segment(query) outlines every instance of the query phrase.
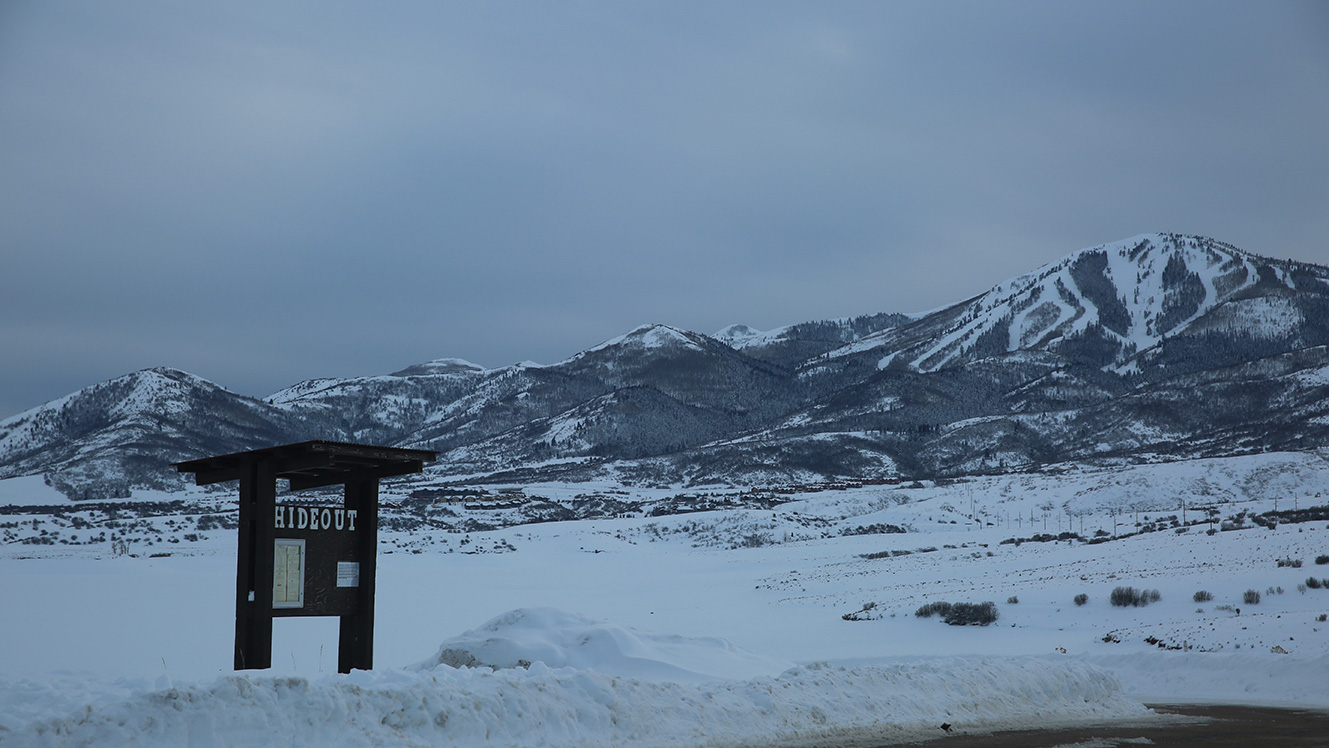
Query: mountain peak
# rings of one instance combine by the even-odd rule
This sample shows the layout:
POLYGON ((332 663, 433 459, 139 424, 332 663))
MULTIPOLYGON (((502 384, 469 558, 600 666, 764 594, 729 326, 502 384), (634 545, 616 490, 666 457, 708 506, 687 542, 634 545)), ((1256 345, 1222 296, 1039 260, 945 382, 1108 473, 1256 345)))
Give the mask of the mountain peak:
POLYGON ((733 347, 738 347, 747 342, 760 337, 763 333, 747 325, 741 324, 734 324, 726 327, 712 335, 712 337, 733 347))
POLYGON ((442 358, 415 364, 393 373, 389 376, 401 377, 438 375, 475 374, 486 371, 485 367, 480 366, 464 359, 456 358, 442 358))
POLYGON ((669 325, 661 324, 646 324, 637 327, 625 334, 615 337, 578 354, 569 360, 574 360, 592 354, 614 349, 654 350, 680 347, 703 348, 698 339, 704 337, 669 325))
POLYGON ((1324 269, 1262 258, 1207 237, 1167 233, 1147 234, 1079 250, 1027 274, 1005 281, 978 297, 932 312, 910 323, 869 335, 830 354, 831 358, 878 355, 877 368, 903 367, 919 371, 934 371, 982 358, 1022 351, 1058 352, 1071 359, 1099 367, 1136 367, 1135 358, 1188 331, 1250 328, 1249 318, 1265 320, 1252 330, 1258 337, 1276 336, 1298 328, 1312 311, 1278 301, 1278 294, 1304 289, 1320 296, 1329 292, 1329 274, 1324 269))

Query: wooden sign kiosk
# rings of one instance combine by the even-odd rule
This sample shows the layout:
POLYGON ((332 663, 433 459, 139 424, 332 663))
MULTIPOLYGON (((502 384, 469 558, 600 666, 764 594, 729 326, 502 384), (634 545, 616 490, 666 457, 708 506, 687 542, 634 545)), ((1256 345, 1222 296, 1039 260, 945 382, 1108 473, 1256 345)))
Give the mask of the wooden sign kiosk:
POLYGON ((177 463, 178 472, 194 474, 197 486, 239 480, 239 536, 236 590, 236 625, 234 667, 238 670, 271 668, 273 618, 289 616, 340 616, 338 668, 340 673, 372 669, 375 582, 378 517, 378 481, 382 478, 419 472, 438 456, 435 452, 320 441, 311 441, 177 463), (276 503, 276 480, 288 479, 291 492, 340 484, 345 487, 342 507, 276 503))

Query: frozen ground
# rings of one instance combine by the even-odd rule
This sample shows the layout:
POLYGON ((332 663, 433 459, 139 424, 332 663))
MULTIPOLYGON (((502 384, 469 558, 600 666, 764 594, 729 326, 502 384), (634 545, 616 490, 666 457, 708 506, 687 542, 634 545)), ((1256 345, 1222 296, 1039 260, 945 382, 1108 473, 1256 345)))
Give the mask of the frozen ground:
MULTIPOLYGON (((776 508, 520 525, 485 533, 384 532, 379 563, 375 671, 336 675, 336 622, 332 619, 278 619, 272 672, 235 675, 230 669, 233 628, 234 530, 169 535, 180 519, 158 516, 161 543, 124 552, 107 541, 46 545, 15 540, 34 526, 22 508, 10 510, 0 564, 0 745, 471 745, 795 745, 833 738, 933 736, 943 721, 962 731, 1139 717, 1149 701, 1283 704, 1328 708, 1329 590, 1306 584, 1329 576, 1329 519, 1261 526, 1251 520, 1270 510, 1324 506, 1325 462, 1314 455, 1267 455, 1237 460, 984 479, 941 486, 869 486, 801 494, 776 508), (995 602, 1000 617, 991 626, 952 626, 913 614, 921 605, 936 602, 995 602), (1143 607, 1113 607, 1108 598, 1120 586, 1158 591, 1159 600, 1143 607), (1107 542, 1023 540, 1072 532, 1107 542)), ((0 502, 20 508, 55 501, 38 479, 0 481, 0 502)), ((586 490, 585 486, 527 487, 558 502, 586 490)), ((94 538, 105 530, 71 515, 63 532, 94 538)))

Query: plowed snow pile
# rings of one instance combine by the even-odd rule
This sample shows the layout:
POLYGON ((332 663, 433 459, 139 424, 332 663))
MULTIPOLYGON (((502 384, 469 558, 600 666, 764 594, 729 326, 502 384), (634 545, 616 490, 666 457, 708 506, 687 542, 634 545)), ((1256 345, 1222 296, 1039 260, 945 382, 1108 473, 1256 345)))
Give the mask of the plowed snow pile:
POLYGON ((779 673, 795 665, 743 649, 721 638, 693 638, 640 631, 549 608, 515 610, 497 617, 476 629, 444 642, 435 656, 416 667, 425 670, 441 664, 462 667, 516 668, 539 662, 553 668, 593 669, 601 673, 656 681, 687 682, 741 679, 779 673))
POLYGON ((565 746, 702 746, 796 744, 869 733, 878 739, 932 736, 943 722, 971 731, 1025 726, 1034 719, 1059 724, 1146 716, 1145 707, 1123 695, 1115 676, 1083 662, 1038 658, 948 658, 843 666, 816 664, 791 668, 771 677, 752 673, 778 664, 718 639, 694 639, 645 633, 547 609, 512 611, 445 643, 434 658, 411 669, 362 672, 311 679, 232 675, 208 685, 187 685, 126 695, 122 700, 91 705, 66 698, 60 713, 33 714, 33 703, 0 710, 0 741, 15 746, 121 745, 130 746, 408 746, 431 745, 565 746), (457 667, 433 661, 468 658, 504 667, 457 667))

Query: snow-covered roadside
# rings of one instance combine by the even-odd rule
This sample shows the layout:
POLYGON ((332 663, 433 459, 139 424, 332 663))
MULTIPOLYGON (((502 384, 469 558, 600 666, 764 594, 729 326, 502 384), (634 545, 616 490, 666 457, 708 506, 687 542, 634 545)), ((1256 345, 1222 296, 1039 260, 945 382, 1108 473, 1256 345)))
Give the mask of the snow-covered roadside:
MULTIPOLYGON (((1287 461, 1249 458, 1242 465, 1165 466, 1187 480, 1165 481, 1163 466, 1146 466, 1114 479, 1107 473, 996 479, 917 488, 881 486, 809 493, 771 510, 742 509, 531 524, 469 534, 419 529, 384 533, 378 578, 375 672, 330 675, 337 638, 335 618, 283 618, 274 629, 274 669, 265 673, 231 674, 234 535, 213 530, 189 540, 190 517, 148 517, 184 542, 161 541, 162 553, 115 555, 108 544, 0 545, 0 597, 12 612, 0 624, 0 747, 99 745, 845 745, 942 736, 943 721, 967 732, 1149 716, 1141 703, 1235 703, 1329 708, 1322 674, 1329 671, 1329 564, 1329 523, 1319 520, 1265 526, 1227 520, 1321 501, 1317 495, 1230 489, 1235 485, 1272 485, 1289 471, 1287 461), (1219 506, 1214 533, 1171 517, 1180 491, 1192 483, 1245 500, 1219 506), (914 611, 936 601, 995 601, 1001 617, 991 626, 947 626, 914 611), (1090 513, 1073 515, 1075 530, 1101 538, 1095 527, 1131 535, 1106 542, 1052 540, 1071 520, 1071 504, 1090 513), (1118 585, 1161 592, 1144 608, 1110 603, 1118 585)), ((17 506, 40 504, 41 483, 2 481, 17 506)), ((7 530, 40 533, 26 513, 15 511, 7 530)), ((539 491, 572 498, 578 486, 539 491)))
POLYGON ((776 677, 694 684, 627 678, 589 669, 551 668, 537 661, 527 669, 451 668, 362 672, 317 678, 228 675, 211 684, 193 684, 136 693, 118 702, 75 708, 33 719, 20 719, 8 698, 26 686, 11 683, 1 691, 0 742, 17 747, 88 745, 164 746, 400 746, 431 745, 553 746, 691 746, 800 745, 830 738, 910 739, 935 735, 943 722, 963 732, 1016 728, 1036 720, 1049 726, 1147 717, 1144 706, 1123 694, 1114 676, 1082 661, 1027 658, 952 658, 850 667, 823 663, 794 668, 776 677))
POLYGON ((1160 651, 1110 655, 1087 655, 1075 658, 1108 670, 1119 679, 1126 694, 1145 703, 1154 704, 1232 704, 1306 708, 1325 710, 1329 705, 1326 677, 1329 673, 1329 656, 1305 657, 1280 656, 1261 653, 1189 653, 1160 651))

